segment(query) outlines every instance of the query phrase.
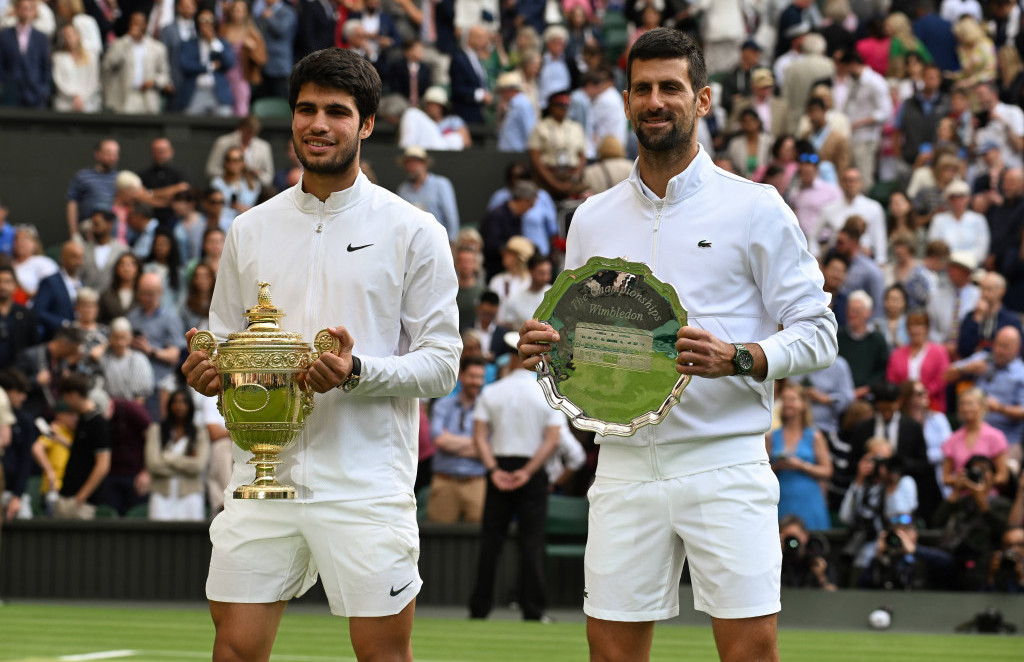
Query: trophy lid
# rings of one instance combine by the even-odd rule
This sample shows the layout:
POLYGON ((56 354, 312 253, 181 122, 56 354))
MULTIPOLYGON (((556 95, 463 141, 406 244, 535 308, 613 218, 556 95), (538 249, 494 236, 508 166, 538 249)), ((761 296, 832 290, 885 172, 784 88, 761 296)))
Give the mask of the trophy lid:
POLYGON ((244 314, 248 321, 246 328, 241 331, 229 334, 229 344, 241 344, 232 341, 266 341, 302 343, 301 334, 281 330, 278 320, 286 314, 273 304, 268 281, 260 281, 257 305, 250 308, 244 314))

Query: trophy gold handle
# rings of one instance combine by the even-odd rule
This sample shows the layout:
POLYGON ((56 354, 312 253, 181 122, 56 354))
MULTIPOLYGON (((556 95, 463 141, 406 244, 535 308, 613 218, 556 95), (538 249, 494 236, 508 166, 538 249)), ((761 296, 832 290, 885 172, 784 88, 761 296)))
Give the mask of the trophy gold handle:
POLYGON ((216 366, 217 360, 216 350, 217 344, 216 338, 210 331, 198 331, 192 338, 189 344, 190 352, 201 351, 205 352, 211 362, 216 366))
POLYGON ((311 354, 311 363, 316 361, 321 354, 332 352, 336 354, 340 352, 340 340, 332 335, 327 329, 322 329, 315 335, 313 346, 314 350, 311 354))

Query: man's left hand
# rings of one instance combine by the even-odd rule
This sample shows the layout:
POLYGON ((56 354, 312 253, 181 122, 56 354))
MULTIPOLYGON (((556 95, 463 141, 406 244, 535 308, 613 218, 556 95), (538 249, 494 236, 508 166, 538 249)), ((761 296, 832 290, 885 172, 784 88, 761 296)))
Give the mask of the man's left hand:
POLYGON ((737 350, 733 345, 723 342, 708 331, 690 326, 684 326, 679 329, 675 346, 678 353, 676 361, 676 371, 681 374, 712 378, 731 376, 736 372, 732 360, 737 350))
POLYGON ((341 346, 338 353, 329 352, 321 354, 315 363, 308 370, 306 374, 306 381, 317 393, 325 393, 341 385, 350 375, 352 368, 352 350, 354 346, 354 340, 344 326, 327 328, 333 337, 339 339, 341 346))

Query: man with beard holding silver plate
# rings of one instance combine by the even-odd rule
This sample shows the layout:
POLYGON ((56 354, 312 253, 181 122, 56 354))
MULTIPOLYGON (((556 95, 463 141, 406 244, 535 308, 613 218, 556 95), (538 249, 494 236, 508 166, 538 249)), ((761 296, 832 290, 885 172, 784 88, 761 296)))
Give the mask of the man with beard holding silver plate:
MULTIPOLYGON (((585 561, 584 610, 587 614, 591 661, 648 660, 655 622, 678 615, 678 587, 684 560, 689 559, 695 608, 710 614, 720 658, 729 661, 778 660, 777 613, 780 609, 781 555, 777 514, 779 488, 768 461, 763 435, 771 424, 773 380, 830 366, 837 352, 836 325, 815 259, 810 255, 795 216, 772 187, 747 181, 719 169, 696 141, 697 120, 710 111, 711 96, 701 47, 683 33, 659 27, 641 35, 629 52, 624 107, 640 142, 639 157, 629 179, 589 199, 576 211, 567 239, 566 269, 577 269, 596 256, 646 264, 660 281, 673 285, 689 320, 678 332, 676 371, 694 378, 661 424, 641 427, 628 436, 602 436, 596 481, 590 491, 590 524, 585 561)), ((527 366, 536 366, 559 334, 533 319, 522 326, 519 350, 527 366)))
MULTIPOLYGON (((296 65, 289 82, 293 145, 304 170, 300 183, 237 217, 228 234, 210 310, 210 329, 219 339, 244 326, 242 312, 256 304, 257 281, 268 281, 288 314, 281 326, 309 338, 322 326, 341 342, 339 353, 323 353, 302 377, 317 394, 315 408, 295 442, 280 453, 277 476, 298 488, 296 500, 226 499, 225 509, 211 524, 212 555, 206 588, 216 632, 213 655, 215 662, 268 660, 287 601, 304 593, 320 575, 333 614, 346 616, 357 660, 412 660, 411 636, 415 599, 422 584, 417 568, 419 542, 413 486, 417 467, 418 399, 444 396, 454 388, 461 347, 456 301, 458 287, 446 233, 433 217, 370 182, 358 167, 361 141, 371 136, 382 82, 370 63, 351 51, 332 48, 311 53, 296 65)), ((208 397, 219 393, 220 376, 204 351, 195 351, 182 366, 190 385, 208 397)), ((236 445, 234 471, 226 492, 254 478, 243 451, 236 445)))

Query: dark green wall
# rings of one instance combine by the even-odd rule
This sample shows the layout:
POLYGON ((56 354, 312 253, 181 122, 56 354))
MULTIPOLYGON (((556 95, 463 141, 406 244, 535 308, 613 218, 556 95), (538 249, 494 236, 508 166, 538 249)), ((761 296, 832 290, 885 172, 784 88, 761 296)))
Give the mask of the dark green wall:
MULTIPOLYGON (((45 243, 51 245, 66 239, 65 201, 68 184, 77 169, 91 166, 94 146, 103 137, 114 137, 121 143, 121 168, 139 171, 150 165, 149 144, 153 138, 163 135, 171 139, 176 151, 175 163, 187 171, 195 184, 203 185, 203 171, 210 147, 217 137, 233 130, 238 122, 234 119, 192 118, 175 115, 137 116, 117 116, 109 114, 73 115, 44 111, 36 112, 2 109, 0 113, 0 196, 10 208, 10 222, 30 222, 38 227, 45 243)), ((463 153, 434 153, 434 171, 453 179, 463 225, 477 225, 491 193, 502 186, 505 166, 517 155, 502 154, 489 147, 477 147, 463 153)), ((399 154, 393 130, 381 124, 363 147, 363 158, 371 163, 382 186, 394 190, 404 175, 396 162, 399 154)), ((286 163, 285 149, 290 133, 288 120, 266 119, 261 136, 272 144, 277 168, 286 163)), ((477 143, 485 145, 486 137, 478 137, 477 143)))

